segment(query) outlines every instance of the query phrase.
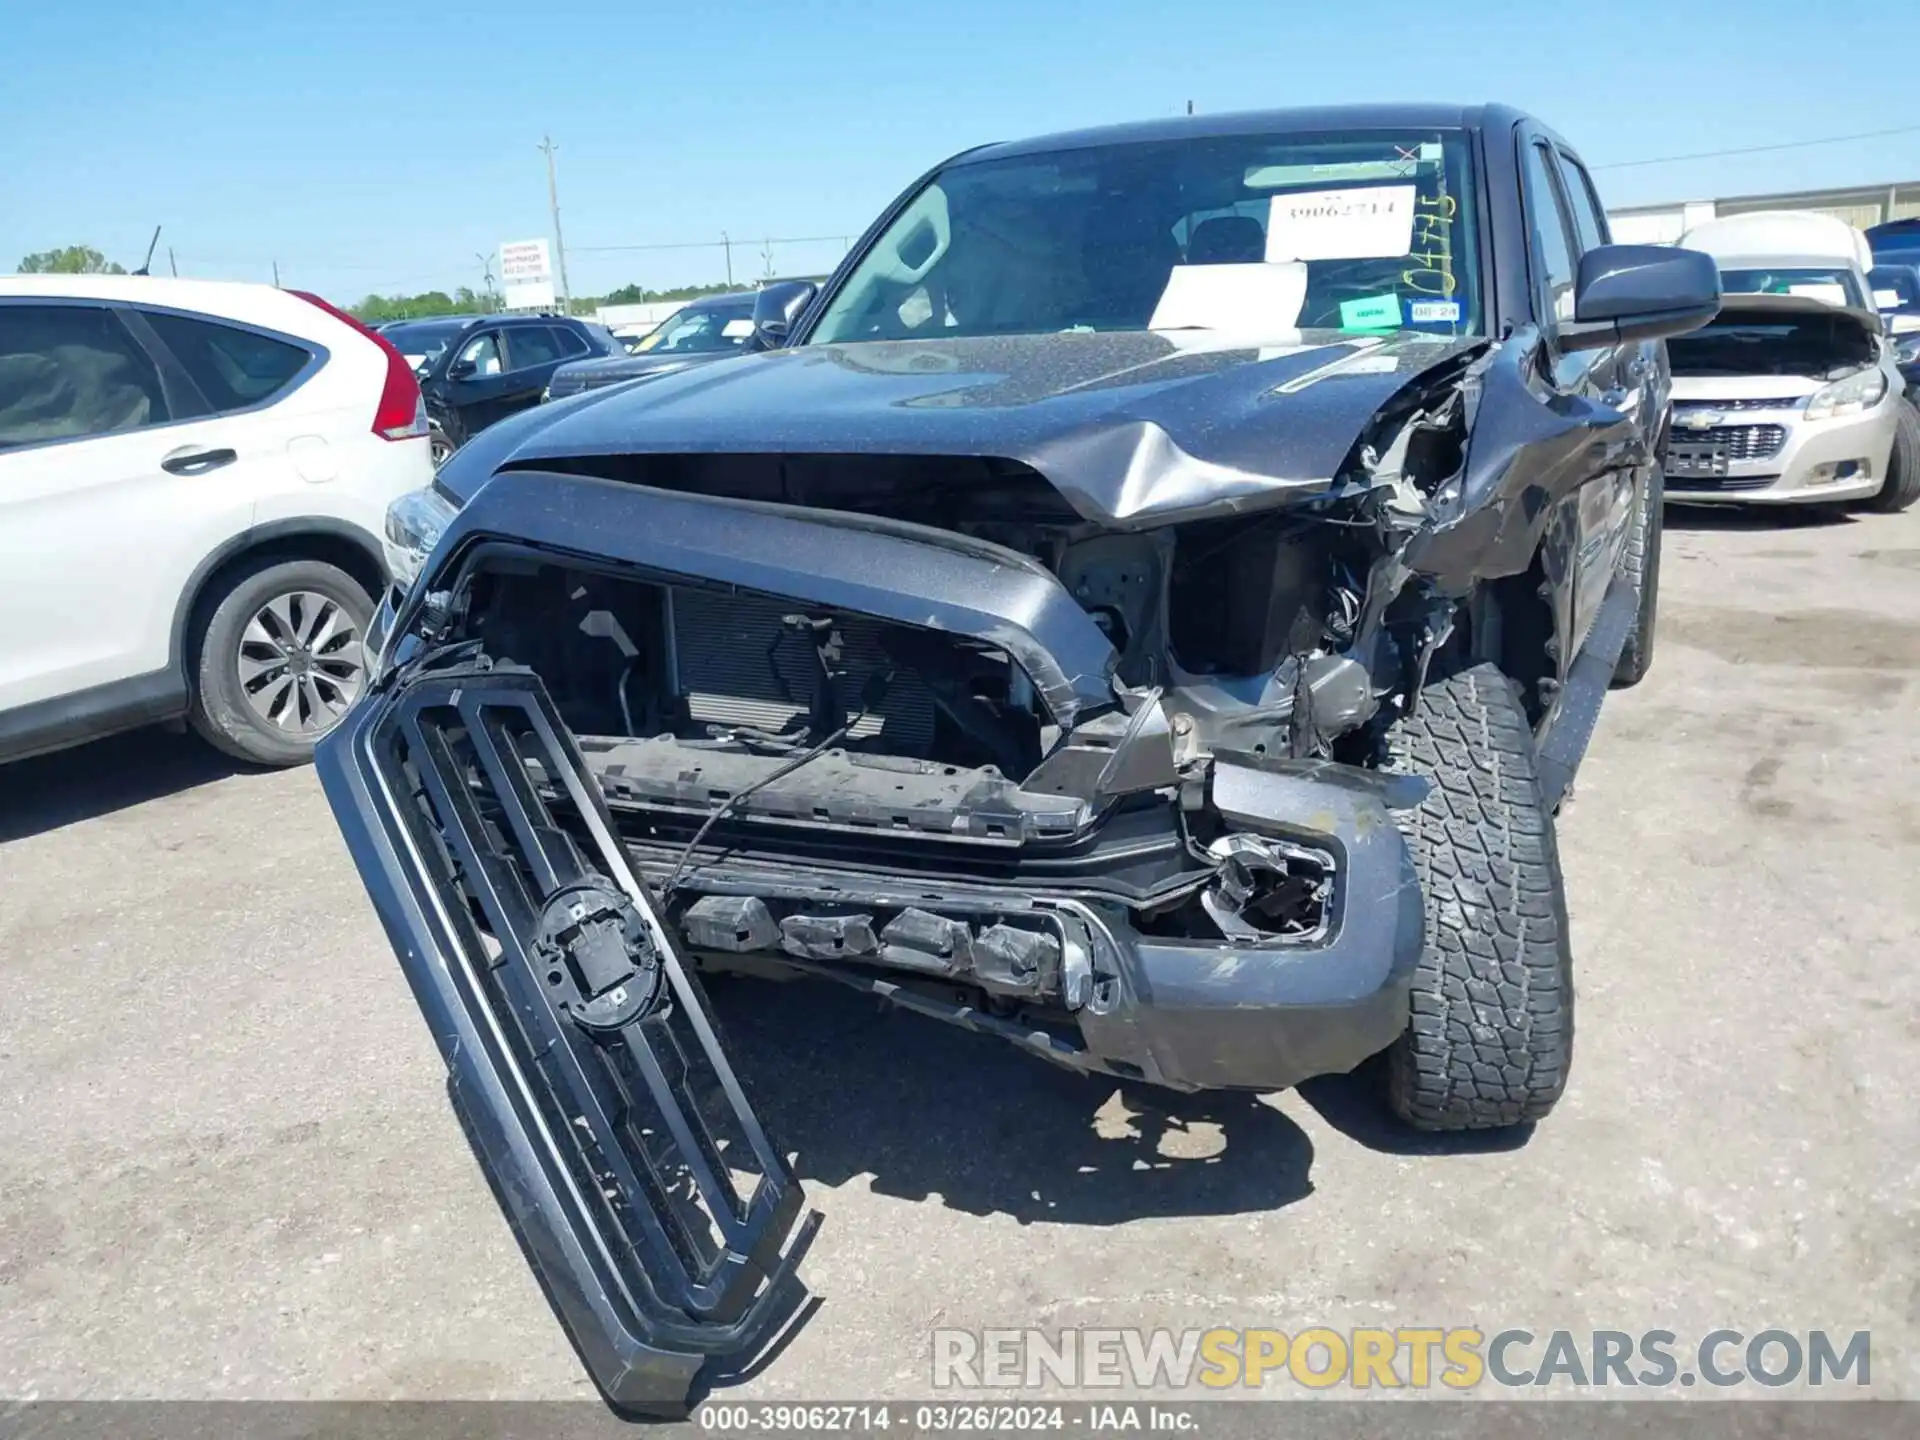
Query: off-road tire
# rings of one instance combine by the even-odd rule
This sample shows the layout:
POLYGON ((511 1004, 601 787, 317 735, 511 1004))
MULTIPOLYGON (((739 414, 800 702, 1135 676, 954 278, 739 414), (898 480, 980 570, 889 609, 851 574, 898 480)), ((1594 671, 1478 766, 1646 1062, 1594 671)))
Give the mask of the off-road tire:
POLYGON ((1639 683, 1651 669, 1656 633, 1660 565, 1664 526, 1664 470, 1658 461, 1649 466, 1621 563, 1621 573, 1634 587, 1638 600, 1634 622, 1618 658, 1611 686, 1624 689, 1639 683))
POLYGON ((198 606, 192 658, 193 691, 188 719, 204 740, 228 755, 254 764, 283 767, 309 762, 319 735, 297 736, 277 731, 251 707, 242 691, 237 665, 241 638, 250 620, 276 596, 306 592, 323 596, 345 610, 363 642, 375 605, 359 582, 340 568, 316 560, 267 558, 238 572, 198 606))
POLYGON ((1430 779, 1431 793, 1417 809, 1399 813, 1425 899, 1426 937, 1412 988, 1409 1027, 1387 1052, 1388 1101, 1399 1117, 1424 1130, 1480 1130, 1537 1121, 1551 1110, 1567 1083, 1572 1050, 1574 993, 1565 899, 1553 820, 1541 797, 1532 730, 1511 682, 1493 665, 1479 664, 1426 684, 1414 713, 1393 734, 1399 767, 1430 779))
POLYGON ((1912 401, 1904 397, 1896 403, 1899 413, 1895 437, 1890 451, 1886 480, 1878 494, 1859 503, 1861 509, 1883 513, 1903 512, 1920 499, 1920 414, 1912 401))

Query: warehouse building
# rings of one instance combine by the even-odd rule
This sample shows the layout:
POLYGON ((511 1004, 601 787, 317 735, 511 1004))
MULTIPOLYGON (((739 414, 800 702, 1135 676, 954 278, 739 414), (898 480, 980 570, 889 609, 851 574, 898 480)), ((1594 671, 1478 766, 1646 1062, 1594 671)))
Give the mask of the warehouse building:
POLYGON ((1920 180, 1890 184, 1744 196, 1612 209, 1607 212, 1614 240, 1623 243, 1671 243, 1692 227, 1707 220, 1756 211, 1803 210, 1831 215, 1863 230, 1887 220, 1920 216, 1920 180))

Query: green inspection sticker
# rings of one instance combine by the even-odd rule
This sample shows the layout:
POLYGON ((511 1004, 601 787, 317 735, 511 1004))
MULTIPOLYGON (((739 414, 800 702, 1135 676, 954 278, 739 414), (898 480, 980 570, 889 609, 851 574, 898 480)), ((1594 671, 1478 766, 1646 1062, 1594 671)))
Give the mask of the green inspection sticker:
POLYGON ((1366 297, 1340 302, 1341 329, 1356 329, 1399 328, 1402 323, 1401 303, 1397 293, 1366 297))

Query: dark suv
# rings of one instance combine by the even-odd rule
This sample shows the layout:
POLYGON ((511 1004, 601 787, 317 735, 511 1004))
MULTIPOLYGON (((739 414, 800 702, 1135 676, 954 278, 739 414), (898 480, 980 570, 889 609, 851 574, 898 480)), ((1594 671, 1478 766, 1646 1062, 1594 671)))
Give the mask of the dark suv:
POLYGON ((389 518, 389 541, 432 551, 386 626, 380 675, 319 756, 328 797, 449 1068, 455 1106, 594 1377, 622 1405, 682 1401, 704 1357, 767 1338, 811 1229, 785 1154, 755 1119, 712 1022, 697 969, 813 979, 866 993, 1070 1068, 1182 1088, 1279 1089, 1384 1054, 1385 1100, 1410 1125, 1456 1131, 1540 1120, 1566 1085, 1573 1050, 1573 957, 1554 819, 1610 686, 1636 683, 1652 662, 1670 381, 1663 339, 1710 321, 1721 299, 1714 261, 1684 248, 1616 245, 1579 156, 1537 120, 1503 107, 1375 106, 1168 120, 980 148, 930 171, 877 220, 825 286, 768 285, 755 302, 756 352, 540 408, 479 439, 389 518))
POLYGON ((569 361, 625 355, 624 346, 604 327, 563 315, 496 315, 403 321, 381 331, 416 368, 432 426, 432 445, 436 464, 476 433, 507 416, 540 403, 556 368, 569 361))
POLYGON ((632 352, 609 358, 590 358, 567 363, 555 371, 546 399, 560 399, 584 390, 617 384, 644 376, 656 377, 695 365, 707 363, 748 350, 754 331, 752 319, 756 298, 752 291, 701 298, 690 302, 647 335, 632 352))

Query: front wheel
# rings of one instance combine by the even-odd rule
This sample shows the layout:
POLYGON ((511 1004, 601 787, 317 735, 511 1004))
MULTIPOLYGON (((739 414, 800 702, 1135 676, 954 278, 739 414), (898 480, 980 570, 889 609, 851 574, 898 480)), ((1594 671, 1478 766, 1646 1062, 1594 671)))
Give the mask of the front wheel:
POLYGON ((364 642, 374 603, 357 581, 335 566, 313 560, 267 560, 236 575, 207 611, 200 633, 190 723, 208 742, 229 755, 256 764, 286 766, 308 761, 319 738, 333 727, 364 688, 370 667, 364 642))
POLYGON ((1417 809, 1399 813, 1425 900, 1425 942, 1412 987, 1409 1026, 1388 1052, 1388 1089, 1391 1108, 1416 1128, 1447 1131, 1497 1128, 1538 1120, 1551 1110, 1566 1085, 1572 1055, 1574 990, 1566 908, 1553 819, 1540 793, 1533 733, 1511 682, 1491 664, 1480 664, 1427 683, 1412 714, 1397 726, 1392 737, 1401 768, 1430 779, 1430 793, 1417 809))
POLYGON ((1920 497, 1920 414, 1912 401, 1903 398, 1898 403, 1897 426, 1890 452, 1886 479, 1878 494, 1862 502, 1860 508, 1881 513, 1898 513, 1911 507, 1920 497))

